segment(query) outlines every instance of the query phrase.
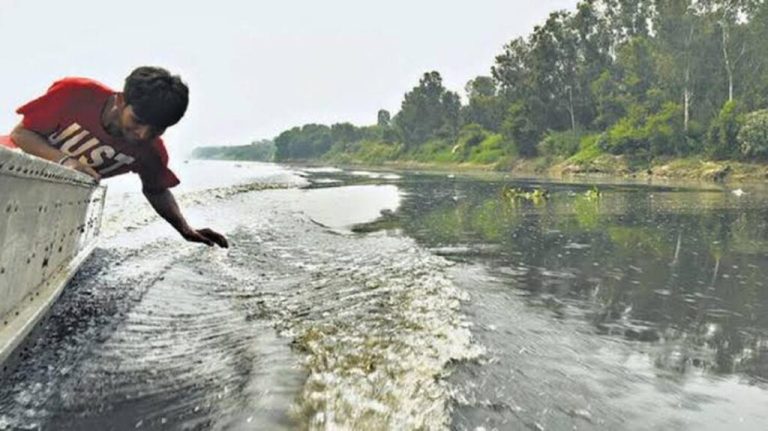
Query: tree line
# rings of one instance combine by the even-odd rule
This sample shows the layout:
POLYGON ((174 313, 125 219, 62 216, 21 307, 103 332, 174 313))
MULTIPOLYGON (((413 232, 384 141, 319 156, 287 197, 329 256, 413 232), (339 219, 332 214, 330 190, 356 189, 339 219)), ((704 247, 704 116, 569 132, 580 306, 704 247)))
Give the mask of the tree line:
POLYGON ((517 38, 504 45, 487 76, 475 76, 465 86, 465 103, 457 93, 446 88, 438 71, 425 72, 416 86, 406 93, 395 116, 384 110, 379 111, 377 124, 360 127, 347 123, 327 125, 311 124, 287 130, 274 139, 276 160, 323 158, 372 162, 399 159, 503 164, 507 160, 541 156, 584 160, 603 153, 622 154, 645 159, 699 155, 714 159, 768 159, 768 77, 768 6, 761 0, 583 0, 571 11, 554 11, 526 37, 517 38))
POLYGON ((253 141, 250 145, 209 147, 198 147, 193 150, 191 157, 202 159, 227 160, 236 160, 259 161, 270 162, 274 160, 275 144, 270 140, 253 141))

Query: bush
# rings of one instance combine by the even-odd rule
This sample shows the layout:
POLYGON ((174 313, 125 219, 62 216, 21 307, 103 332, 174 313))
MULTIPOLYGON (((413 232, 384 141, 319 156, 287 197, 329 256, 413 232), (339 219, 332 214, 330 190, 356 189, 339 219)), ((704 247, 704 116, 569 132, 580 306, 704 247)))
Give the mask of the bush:
POLYGON ((501 127, 503 136, 507 142, 513 143, 515 153, 522 157, 532 157, 536 156, 536 146, 541 135, 526 109, 522 104, 518 103, 509 107, 501 127))
POLYGON ((472 123, 464 126, 459 132, 456 144, 469 148, 473 147, 481 143, 490 134, 481 125, 472 123))
POLYGON ((708 131, 705 146, 705 153, 710 157, 718 160, 735 158, 739 156, 739 145, 737 141, 738 134, 744 119, 740 113, 738 104, 734 101, 729 101, 724 105, 719 114, 712 122, 708 131))
POLYGON ((569 159, 570 162, 578 164, 585 164, 594 160, 603 153, 599 145, 602 135, 598 134, 585 135, 580 141, 579 151, 569 159))
POLYGON ((745 115, 744 122, 737 135, 737 140, 742 155, 746 157, 750 157, 762 159, 768 158, 768 110, 758 110, 745 115))
POLYGON ((468 158, 471 151, 489 136, 489 132, 478 124, 468 124, 461 129, 458 135, 456 143, 451 150, 453 157, 456 161, 466 160, 468 158))
POLYGON ((472 163, 483 164, 490 164, 498 161, 507 154, 503 146, 503 137, 499 134, 494 134, 488 136, 481 142, 471 150, 468 161, 472 163))
POLYGON ((409 151, 408 158, 422 162, 445 162, 458 161, 460 160, 459 156, 452 151, 453 146, 448 141, 438 138, 433 138, 409 151))
POLYGON ((652 114, 648 113, 644 108, 637 106, 631 108, 629 113, 606 132, 600 142, 601 149, 614 154, 627 154, 647 156, 670 155, 674 154, 679 155, 688 152, 690 146, 687 142, 682 123, 682 109, 679 104, 668 102, 663 105, 660 111, 652 114))
POLYGON ((647 115, 646 111, 641 107, 637 106, 633 106, 628 114, 622 118, 602 135, 599 141, 599 145, 601 150, 614 154, 634 153, 648 147, 643 133, 642 126, 647 115))
POLYGON ((683 114, 682 107, 678 104, 669 102, 664 104, 659 112, 648 117, 644 129, 644 136, 649 142, 651 155, 655 156, 660 155, 681 155, 689 152, 689 146, 683 128, 683 114))
POLYGON ((550 131, 537 146, 538 154, 544 156, 555 156, 570 157, 579 151, 580 147, 580 143, 583 133, 578 131, 570 131, 558 132, 550 131))
POLYGON ((360 143, 360 147, 358 151, 355 155, 356 158, 366 163, 379 164, 386 161, 395 160, 399 155, 402 149, 401 144, 394 144, 386 142, 364 140, 360 143))
POLYGON ((383 162, 397 159, 402 151, 402 145, 377 140, 367 139, 350 143, 337 142, 332 146, 330 150, 323 155, 322 159, 329 161, 340 163, 355 163, 382 164, 383 162))

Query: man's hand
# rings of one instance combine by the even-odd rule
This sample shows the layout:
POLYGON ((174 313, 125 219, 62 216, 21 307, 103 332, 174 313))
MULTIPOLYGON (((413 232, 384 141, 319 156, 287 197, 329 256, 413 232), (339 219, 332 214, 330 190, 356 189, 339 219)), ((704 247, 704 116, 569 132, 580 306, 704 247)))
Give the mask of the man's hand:
POLYGON ((62 165, 69 168, 73 169, 86 174, 94 178, 97 182, 101 179, 101 175, 89 166, 84 164, 77 160, 73 158, 68 158, 62 165))
POLYGON ((194 229, 189 226, 184 218, 172 193, 167 189, 163 189, 152 192, 144 190, 144 194, 156 212, 173 226, 187 241, 203 243, 209 246, 217 245, 223 248, 228 248, 228 242, 224 236, 208 228, 200 229, 194 229))
POLYGON ((191 228, 182 232, 182 236, 188 241, 193 242, 199 242, 211 246, 217 245, 223 248, 228 248, 228 241, 224 236, 208 228, 198 229, 193 229, 191 228))
POLYGON ((73 157, 69 157, 60 150, 53 147, 49 144, 46 138, 38 133, 25 128, 20 122, 11 133, 11 137, 18 147, 25 152, 50 161, 54 163, 60 163, 64 166, 86 174, 92 177, 98 182, 102 177, 94 169, 73 157))

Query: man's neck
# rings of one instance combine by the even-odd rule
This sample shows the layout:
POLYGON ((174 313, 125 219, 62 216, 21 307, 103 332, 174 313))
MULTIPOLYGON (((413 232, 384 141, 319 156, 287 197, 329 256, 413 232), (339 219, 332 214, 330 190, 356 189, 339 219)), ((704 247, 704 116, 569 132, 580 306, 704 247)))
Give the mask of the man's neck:
POLYGON ((116 105, 117 97, 117 92, 109 97, 105 103, 101 113, 101 124, 105 131, 111 136, 118 138, 122 138, 122 132, 118 124, 119 116, 119 110, 116 105))

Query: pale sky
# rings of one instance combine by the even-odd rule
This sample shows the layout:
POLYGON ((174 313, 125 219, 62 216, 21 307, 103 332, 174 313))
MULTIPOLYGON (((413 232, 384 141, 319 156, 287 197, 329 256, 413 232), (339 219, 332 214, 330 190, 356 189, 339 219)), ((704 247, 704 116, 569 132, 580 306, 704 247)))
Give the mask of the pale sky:
POLYGON ((378 109, 387 109, 394 115, 399 109, 404 93, 414 87, 423 73, 434 69, 441 73, 447 88, 462 93, 465 82, 478 75, 486 75, 504 44, 516 37, 527 35, 555 9, 574 10, 577 0, 480 0, 470 1, 406 0, 375 1, 353 0, 212 1, 140 0, 114 2, 106 0, 0 0, 0 46, 4 60, 0 69, 0 134, 8 133, 19 120, 15 108, 44 92, 53 81, 64 76, 86 76, 120 90, 125 76, 137 65, 160 65, 182 76, 190 87, 191 103, 185 118, 164 135, 172 154, 184 155, 194 147, 204 145, 242 145, 258 139, 274 137, 285 129, 311 122, 327 124, 349 121, 357 125, 375 124, 378 109))

